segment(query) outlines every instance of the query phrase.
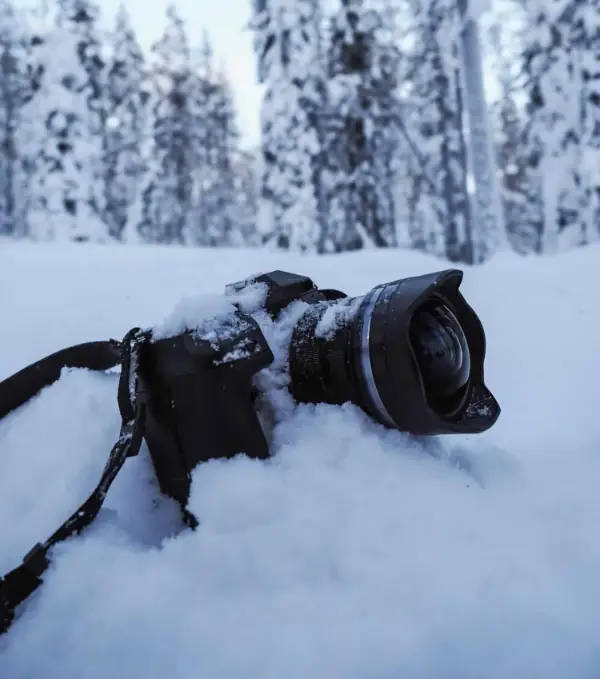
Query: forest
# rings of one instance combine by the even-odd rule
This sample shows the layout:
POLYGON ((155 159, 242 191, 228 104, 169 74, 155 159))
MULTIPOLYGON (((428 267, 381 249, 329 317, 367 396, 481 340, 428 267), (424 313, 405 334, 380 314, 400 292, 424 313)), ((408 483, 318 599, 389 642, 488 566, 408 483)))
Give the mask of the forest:
POLYGON ((491 222, 473 211, 476 177, 469 168, 469 135, 474 132, 465 110, 465 66, 460 51, 464 14, 459 0, 336 0, 326 6, 318 0, 254 0, 248 31, 252 31, 257 81, 263 89, 260 147, 248 148, 237 120, 235 94, 208 34, 191 36, 174 3, 165 14, 164 29, 149 50, 143 50, 124 5, 107 31, 99 5, 89 0, 49 0, 25 11, 8 0, 0 0, 0 239, 118 243, 135 242, 213 247, 274 247, 314 253, 331 253, 373 248, 414 248, 467 265, 484 262, 501 248, 524 254, 549 254, 600 240, 600 0, 495 0, 479 22, 487 95, 487 109, 498 199, 491 222))

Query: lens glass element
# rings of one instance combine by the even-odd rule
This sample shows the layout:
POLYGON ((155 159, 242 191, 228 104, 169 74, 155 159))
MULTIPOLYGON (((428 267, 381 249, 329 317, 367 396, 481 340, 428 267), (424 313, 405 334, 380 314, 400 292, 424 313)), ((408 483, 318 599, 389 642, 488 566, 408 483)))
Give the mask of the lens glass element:
POLYGON ((454 396, 464 388, 468 382, 471 370, 470 352, 465 334, 452 310, 439 299, 432 299, 415 312, 411 323, 410 334, 411 341, 421 374, 424 386, 429 398, 433 402, 440 403, 454 396))

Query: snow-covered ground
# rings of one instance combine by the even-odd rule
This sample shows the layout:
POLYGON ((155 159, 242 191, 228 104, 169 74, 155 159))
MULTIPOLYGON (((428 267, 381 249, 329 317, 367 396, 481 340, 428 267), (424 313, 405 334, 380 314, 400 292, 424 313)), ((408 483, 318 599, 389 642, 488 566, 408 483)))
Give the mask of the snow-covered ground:
MULTIPOLYGON (((526 260, 503 254, 482 269, 467 270, 462 290, 483 321, 488 340, 486 380, 504 410, 496 426, 485 435, 445 439, 446 458, 436 460, 399 433, 381 430, 353 407, 302 408, 278 430, 276 457, 267 463, 239 459, 200 466, 195 475, 190 506, 202 522, 197 532, 180 532, 174 505, 158 497, 147 455, 128 460, 109 495, 106 508, 88 533, 57 550, 55 565, 10 632, 0 639, 0 679, 425 679, 593 679, 600 670, 600 332, 598 293, 600 286, 600 247, 592 247, 566 255, 526 260)), ((318 284, 361 294, 377 283, 444 267, 444 262, 395 250, 316 259, 264 252, 1 244, 0 251, 0 380, 44 354, 76 342, 122 336, 131 326, 157 324, 170 313, 181 297, 221 292, 224 284, 260 270, 281 268, 311 275, 318 284)), ((115 376, 73 371, 0 424, 0 573, 12 568, 34 543, 50 534, 93 488, 119 428, 115 376)))

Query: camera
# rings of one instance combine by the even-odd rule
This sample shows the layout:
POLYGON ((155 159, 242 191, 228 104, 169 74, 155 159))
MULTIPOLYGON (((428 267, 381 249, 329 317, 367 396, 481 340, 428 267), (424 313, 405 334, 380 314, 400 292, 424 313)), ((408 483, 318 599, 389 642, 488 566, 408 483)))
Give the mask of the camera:
POLYGON ((139 360, 140 396, 146 404, 145 438, 161 491, 186 507, 193 470, 200 462, 242 454, 259 459, 269 458, 269 444, 257 407, 261 394, 259 375, 275 363, 275 349, 282 355, 288 393, 295 403, 355 404, 381 425, 417 435, 467 434, 484 432, 496 422, 501 408, 484 383, 485 335, 479 318, 459 291, 463 276, 462 270, 450 269, 378 285, 362 296, 352 298, 339 290, 319 289, 309 277, 277 270, 227 285, 223 296, 231 301, 231 312, 210 322, 208 329, 189 328, 172 337, 155 336, 142 347, 139 360), (268 328, 286 315, 293 306, 294 314, 282 347, 275 347, 267 341, 268 328), (253 306, 243 299, 250 289, 258 292, 253 306))
POLYGON ((58 379, 65 366, 105 371, 121 364, 117 400, 122 418, 121 430, 95 489, 80 507, 44 542, 34 545, 18 566, 0 578, 0 635, 9 629, 18 606, 37 589, 50 562, 51 548, 86 528, 99 513, 109 488, 127 458, 137 454, 145 438, 161 492, 179 502, 185 524, 193 528, 199 523, 187 508, 193 470, 200 462, 242 454, 259 459, 269 458, 268 422, 264 415, 270 404, 272 415, 285 417, 288 406, 305 403, 354 404, 383 426, 417 435, 484 432, 494 424, 500 413, 499 405, 484 383, 485 336, 481 321, 459 291, 463 275, 460 270, 451 269, 378 285, 362 296, 351 297, 338 290, 318 288, 309 277, 277 270, 227 285, 220 305, 205 313, 203 318, 150 329, 132 328, 122 341, 90 342, 63 349, 34 363, 0 383, 0 420, 58 379))

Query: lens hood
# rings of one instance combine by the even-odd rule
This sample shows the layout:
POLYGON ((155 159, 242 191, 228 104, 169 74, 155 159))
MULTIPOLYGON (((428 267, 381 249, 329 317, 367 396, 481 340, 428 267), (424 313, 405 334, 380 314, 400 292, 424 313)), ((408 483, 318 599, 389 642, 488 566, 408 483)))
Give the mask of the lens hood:
POLYGON ((500 405, 484 384, 485 335, 481 321, 459 291, 463 276, 462 270, 449 269, 424 275, 402 279, 375 287, 364 297, 353 328, 352 339, 353 362, 361 368, 357 372, 365 410, 383 425, 418 435, 461 433, 480 433, 490 428, 500 416, 500 405), (410 337, 411 322, 416 311, 434 297, 446 304, 455 315, 466 337, 471 359, 469 379, 453 408, 441 411, 427 392, 410 337))

